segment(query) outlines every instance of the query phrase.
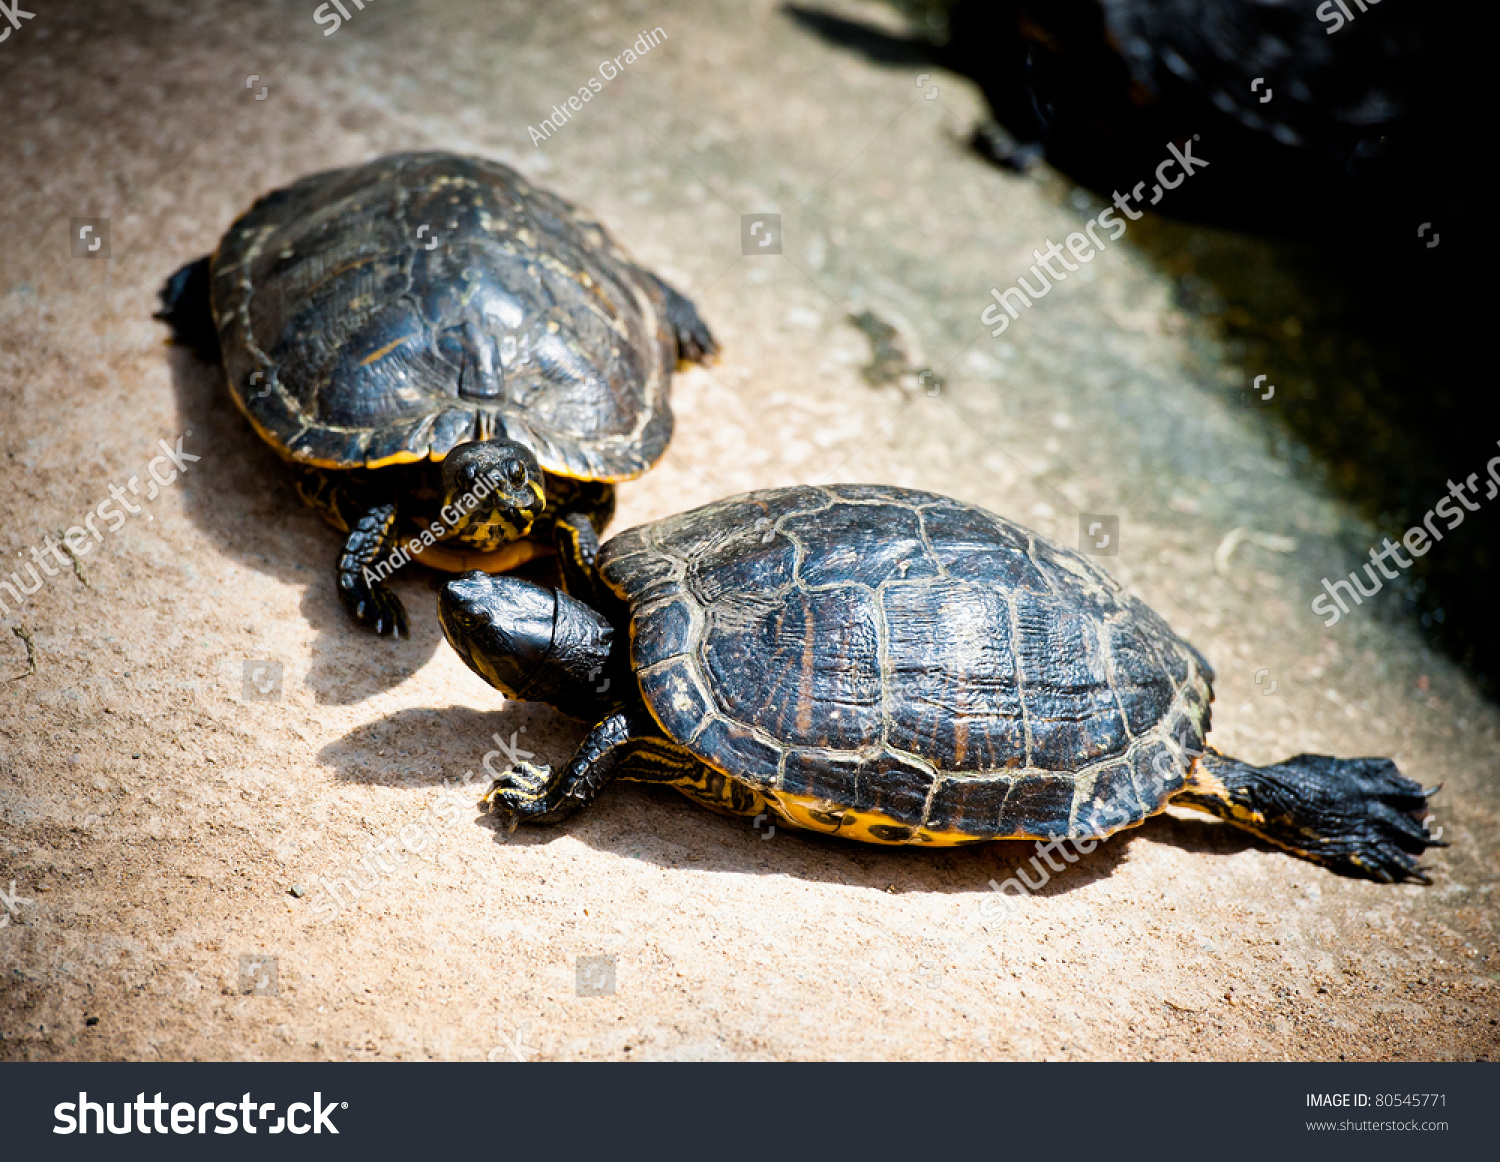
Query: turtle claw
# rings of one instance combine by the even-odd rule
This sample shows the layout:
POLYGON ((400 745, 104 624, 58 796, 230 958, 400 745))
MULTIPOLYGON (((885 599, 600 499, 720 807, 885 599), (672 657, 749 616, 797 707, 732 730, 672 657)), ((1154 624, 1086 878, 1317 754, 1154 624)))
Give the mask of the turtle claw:
POLYGON ((520 817, 497 802, 493 804, 487 799, 482 802, 481 806, 490 809, 506 836, 514 834, 519 825, 520 817))
POLYGON ((494 780, 482 802, 505 826, 508 833, 513 833, 522 819, 545 814, 552 806, 547 800, 553 777, 551 767, 544 765, 537 765, 522 761, 494 780))
POLYGON ((409 636, 404 616, 398 616, 405 612, 398 607, 389 613, 389 622, 385 617, 377 618, 374 628, 377 635, 382 635, 389 631, 390 635, 395 641, 405 636, 409 636))
POLYGON ((359 578, 351 584, 347 575, 340 577, 340 601, 354 620, 371 627, 376 634, 400 638, 409 636, 406 614, 399 598, 383 586, 365 586, 359 578))

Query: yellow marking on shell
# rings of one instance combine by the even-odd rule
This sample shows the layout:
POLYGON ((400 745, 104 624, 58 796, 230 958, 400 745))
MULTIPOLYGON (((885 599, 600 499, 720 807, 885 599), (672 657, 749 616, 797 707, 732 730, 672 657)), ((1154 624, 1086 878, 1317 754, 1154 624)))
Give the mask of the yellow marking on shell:
POLYGON ((877 812, 864 812, 823 800, 771 791, 731 777, 726 778, 749 793, 750 807, 736 811, 723 797, 713 795, 701 775, 672 780, 669 784, 698 804, 721 815, 751 817, 765 811, 775 816, 778 822, 792 828, 883 846, 951 847, 998 841, 1045 841, 1056 838, 1049 835, 1025 833, 1003 836, 979 836, 955 831, 925 827, 914 830, 909 839, 893 840, 872 834, 874 827, 903 828, 907 826, 877 812))
POLYGON ((605 474, 583 473, 572 471, 564 466, 554 466, 550 463, 543 463, 542 467, 550 475, 562 478, 587 482, 616 483, 638 479, 653 468, 658 461, 654 461, 650 464, 637 470, 625 473, 605 474))
MULTIPOLYGON (((366 468, 373 469, 398 464, 412 463, 428 458, 428 454, 424 452, 417 452, 404 449, 377 460, 366 460, 364 464, 366 468)), ((441 456, 431 456, 434 460, 441 459, 441 456)), ((321 466, 341 466, 337 464, 333 465, 318 465, 321 466)), ((303 461, 309 463, 319 463, 315 461, 303 461)))
MULTIPOLYGON (((329 460, 294 455, 286 453, 289 459, 298 464, 307 466, 337 470, 348 470, 351 466, 347 461, 329 460)), ((283 450, 280 442, 273 437, 265 437, 279 450, 283 450)))
POLYGON ((932 846, 953 846, 986 841, 986 837, 926 828, 911 829, 909 825, 877 812, 861 811, 821 799, 775 792, 768 794, 768 802, 777 815, 790 826, 858 841, 886 846, 907 845, 932 846), (898 839, 884 838, 873 833, 875 827, 895 828, 912 832, 908 838, 898 839))
POLYGON ((875 827, 906 829, 910 826, 877 812, 861 811, 829 801, 779 792, 763 792, 771 809, 789 826, 862 842, 885 846, 949 847, 996 841, 1045 840, 1054 837, 1038 834, 1019 833, 1005 836, 980 836, 952 830, 926 827, 915 828, 907 839, 888 839, 872 833, 875 827))
POLYGON ((371 353, 361 360, 359 366, 363 367, 379 360, 396 348, 409 341, 413 336, 403 336, 371 353))
POLYGON ((423 546, 412 554, 414 559, 427 566, 447 572, 460 573, 475 569, 492 574, 508 572, 534 559, 553 554, 552 547, 529 540, 512 541, 492 552, 465 552, 440 544, 423 546))
POLYGON ((284 459, 292 464, 339 470, 346 470, 353 466, 349 462, 340 460, 326 460, 297 454, 290 450, 284 441, 259 421, 242 398, 238 386, 232 384, 230 395, 238 410, 244 415, 258 435, 284 459))
MULTIPOLYGON (((232 384, 230 395, 238 410, 244 415, 258 435, 282 457, 291 463, 326 469, 345 470, 360 466, 356 461, 323 459, 293 452, 284 441, 259 421, 241 396, 238 386, 232 384)), ((403 449, 384 458, 364 461, 363 467, 371 469, 417 461, 427 458, 428 453, 412 452, 403 449)), ((438 462, 444 457, 441 453, 431 453, 431 459, 438 462)))

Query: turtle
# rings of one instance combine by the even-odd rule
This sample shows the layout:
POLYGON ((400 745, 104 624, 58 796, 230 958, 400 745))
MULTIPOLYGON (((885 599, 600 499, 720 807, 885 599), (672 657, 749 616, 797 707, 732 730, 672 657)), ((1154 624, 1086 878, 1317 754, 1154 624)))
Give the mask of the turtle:
POLYGON ((1440 842, 1425 827, 1428 791, 1402 775, 1390 759, 1301 754, 1262 768, 1206 747, 1214 673, 1204 656, 1091 560, 999 515, 942 495, 884 485, 791 486, 745 493, 618 534, 604 544, 595 561, 603 600, 596 606, 521 578, 468 573, 442 585, 438 612, 446 638, 470 668, 510 698, 539 701, 595 724, 564 767, 517 762, 495 779, 484 801, 507 825, 559 823, 592 801, 613 778, 667 784, 716 811, 875 844, 937 847, 1007 839, 1102 839, 1177 804, 1204 812, 1296 855, 1339 872, 1387 882, 1430 881, 1414 857, 1440 842))
POLYGON ((232 398, 257 433, 297 470, 300 495, 346 535, 335 569, 339 600, 352 617, 380 633, 405 634, 406 614, 384 579, 411 558, 450 572, 505 570, 557 549, 565 585, 592 556, 614 509, 614 483, 642 474, 660 460, 671 436, 670 379, 679 366, 710 361, 718 346, 691 301, 631 259, 607 231, 577 208, 496 161, 442 152, 407 152, 307 176, 261 197, 229 229, 214 252, 177 270, 161 291, 161 312, 176 340, 222 361, 232 398))
POLYGON ((1474 79, 1484 75, 1476 56, 1483 39, 1452 34, 1433 5, 1386 6, 1379 21, 1345 19, 1361 10, 1345 0, 1301 4, 1248 0, 939 0, 904 35, 883 25, 796 3, 785 6, 792 19, 825 40, 887 67, 895 62, 933 71, 918 74, 916 90, 935 99, 937 67, 973 80, 988 110, 971 135, 971 147, 1006 170, 1027 172, 1042 161, 1107 202, 1113 196, 1173 217, 1268 233, 1330 240, 1325 221, 1300 207, 1339 204, 1343 230, 1369 247, 1369 234, 1408 244, 1407 215, 1431 207, 1433 166, 1463 165, 1466 121, 1454 112, 1481 102, 1474 79), (1159 164, 1172 174, 1166 141, 1184 148, 1197 141, 1195 179, 1163 198, 1159 164), (1300 193, 1295 205, 1260 195, 1268 179, 1300 193), (1401 230, 1367 231, 1349 225, 1349 215, 1376 226, 1396 214, 1401 230))

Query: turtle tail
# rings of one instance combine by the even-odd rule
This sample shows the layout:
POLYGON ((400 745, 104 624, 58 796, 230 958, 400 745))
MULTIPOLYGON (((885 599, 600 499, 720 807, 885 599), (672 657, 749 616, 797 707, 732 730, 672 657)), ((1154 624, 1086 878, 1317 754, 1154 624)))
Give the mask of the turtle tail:
POLYGON ((1429 847, 1448 846, 1426 830, 1427 800, 1438 788, 1426 789, 1401 775, 1394 762, 1384 758, 1341 759, 1324 755, 1300 754, 1266 767, 1256 767, 1208 749, 1194 765, 1186 786, 1171 801, 1205 812, 1252 833, 1300 857, 1344 874, 1388 882, 1431 882, 1416 860, 1429 847))
POLYGON ((219 355, 219 343, 210 300, 210 256, 205 256, 182 267, 170 276, 159 292, 161 308, 154 317, 167 323, 172 331, 172 342, 189 347, 206 360, 217 362, 219 355))

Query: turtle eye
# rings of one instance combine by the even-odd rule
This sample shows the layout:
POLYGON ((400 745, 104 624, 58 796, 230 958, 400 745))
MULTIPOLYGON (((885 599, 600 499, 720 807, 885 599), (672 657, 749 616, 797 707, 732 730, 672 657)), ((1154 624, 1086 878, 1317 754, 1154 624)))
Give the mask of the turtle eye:
POLYGON ((509 457, 501 464, 501 472, 506 482, 514 487, 519 486, 527 480, 527 472, 524 464, 518 459, 514 457, 509 457))

